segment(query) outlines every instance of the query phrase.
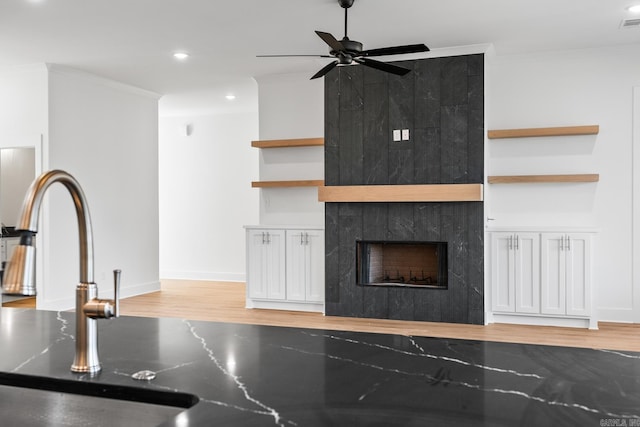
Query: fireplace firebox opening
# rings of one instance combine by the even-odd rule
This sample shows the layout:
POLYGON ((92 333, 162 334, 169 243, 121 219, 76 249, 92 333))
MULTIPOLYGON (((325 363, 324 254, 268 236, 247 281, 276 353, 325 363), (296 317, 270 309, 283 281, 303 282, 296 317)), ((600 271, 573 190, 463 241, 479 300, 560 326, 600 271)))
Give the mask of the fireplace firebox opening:
POLYGON ((448 284, 447 247, 447 242, 399 242, 377 241, 356 241, 357 284, 363 286, 381 286, 447 289, 448 284))

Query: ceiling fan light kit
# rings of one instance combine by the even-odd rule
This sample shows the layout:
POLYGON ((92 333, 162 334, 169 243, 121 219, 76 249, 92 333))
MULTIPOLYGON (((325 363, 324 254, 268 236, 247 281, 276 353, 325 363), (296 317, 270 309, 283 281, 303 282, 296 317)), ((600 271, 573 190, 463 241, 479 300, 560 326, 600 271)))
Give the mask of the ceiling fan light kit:
POLYGON ((311 77, 311 79, 316 79, 324 76, 334 68, 338 66, 350 65, 354 62, 365 66, 396 75, 402 76, 410 72, 411 70, 391 64, 369 58, 372 57, 427 52, 430 50, 425 44, 416 44, 364 50, 362 43, 348 38, 347 26, 348 22, 348 10, 353 4, 355 0, 338 0, 339 5, 345 9, 344 28, 344 36, 341 40, 337 40, 332 34, 321 31, 314 31, 330 48, 329 55, 261 55, 262 57, 285 56, 306 56, 329 57, 335 58, 335 60, 328 64, 311 77))

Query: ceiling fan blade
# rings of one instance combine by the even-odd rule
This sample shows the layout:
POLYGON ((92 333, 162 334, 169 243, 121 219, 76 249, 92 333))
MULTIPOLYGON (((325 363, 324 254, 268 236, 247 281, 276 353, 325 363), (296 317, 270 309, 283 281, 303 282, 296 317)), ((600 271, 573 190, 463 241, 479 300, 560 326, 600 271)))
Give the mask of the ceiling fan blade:
POLYGON ((311 54, 309 55, 303 54, 277 54, 273 55, 256 55, 256 57, 268 58, 271 57, 310 57, 329 58, 333 58, 332 56, 328 55, 315 55, 311 54))
POLYGON ((336 39, 335 38, 332 34, 324 32, 319 31, 315 31, 318 36, 328 45, 330 46, 333 51, 341 51, 345 50, 345 49, 342 43, 336 39))
POLYGON ((324 67, 311 77, 311 79, 316 79, 322 77, 338 65, 338 61, 337 60, 330 63, 324 67))
POLYGON ((372 49, 361 52, 361 56, 376 56, 393 55, 414 53, 427 52, 430 50, 426 45, 422 44, 415 44, 411 45, 408 45, 391 47, 375 49, 372 49))
POLYGON ((354 61, 363 65, 376 69, 390 73, 401 76, 403 76, 410 72, 411 70, 401 67, 383 62, 378 61, 366 58, 354 58, 354 61))

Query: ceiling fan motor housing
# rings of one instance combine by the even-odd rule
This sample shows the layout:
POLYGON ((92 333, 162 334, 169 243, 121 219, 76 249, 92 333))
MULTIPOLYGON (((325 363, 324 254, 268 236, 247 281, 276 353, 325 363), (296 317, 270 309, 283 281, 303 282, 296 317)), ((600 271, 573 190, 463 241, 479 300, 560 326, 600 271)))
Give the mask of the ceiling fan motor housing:
POLYGON ((362 52, 363 48, 363 44, 357 41, 351 40, 347 38, 343 38, 340 42, 344 47, 345 48, 344 50, 355 55, 359 55, 362 52))
POLYGON ((338 0, 339 5, 343 8, 349 8, 353 5, 354 1, 355 0, 338 0))

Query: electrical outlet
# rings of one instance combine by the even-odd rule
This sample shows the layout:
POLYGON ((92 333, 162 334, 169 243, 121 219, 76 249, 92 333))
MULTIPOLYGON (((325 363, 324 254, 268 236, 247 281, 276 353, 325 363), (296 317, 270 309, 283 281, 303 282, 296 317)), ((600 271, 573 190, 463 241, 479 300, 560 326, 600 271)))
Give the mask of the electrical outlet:
POLYGON ((402 129, 402 134, 401 139, 404 141, 409 141, 409 129, 402 129))
POLYGON ((393 141, 401 141, 401 130, 399 129, 394 129, 393 132, 393 141))

